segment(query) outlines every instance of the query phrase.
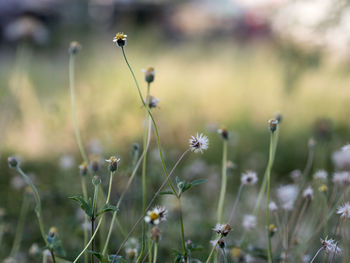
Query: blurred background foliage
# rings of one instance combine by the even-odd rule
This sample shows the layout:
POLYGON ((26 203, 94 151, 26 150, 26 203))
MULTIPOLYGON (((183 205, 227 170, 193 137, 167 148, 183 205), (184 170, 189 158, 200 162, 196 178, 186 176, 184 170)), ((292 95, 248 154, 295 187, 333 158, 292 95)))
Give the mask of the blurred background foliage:
MULTIPOLYGON (((350 8, 347 1, 314 0, 310 1, 267 0, 173 1, 92 0, 88 1, 38 0, 5 0, 0 2, 0 174, 0 205, 6 211, 3 220, 9 225, 4 237, 7 241, 0 249, 1 256, 11 244, 22 196, 13 186, 14 174, 7 169, 6 157, 15 153, 23 159, 23 169, 33 175, 42 195, 46 221, 63 229, 62 240, 73 256, 81 249, 76 246, 77 239, 70 239, 65 233, 81 235, 76 218, 76 206, 66 198, 80 191, 77 167, 81 161, 73 130, 68 83, 68 47, 71 40, 79 41, 83 47, 76 60, 76 98, 79 123, 84 144, 90 154, 100 155, 102 161, 114 153, 121 156, 121 176, 114 184, 114 198, 117 199, 130 171, 130 153, 133 141, 141 144, 144 112, 119 48, 113 47, 112 38, 117 31, 124 31, 128 36, 127 54, 141 83, 143 79, 142 69, 151 66, 156 68, 156 79, 150 93, 161 100, 158 108, 154 110, 169 168, 187 145, 188 138, 198 131, 207 134, 210 139, 210 149, 204 155, 188 157, 179 168, 180 176, 209 178, 209 184, 189 195, 185 216, 187 235, 196 240, 208 240, 215 213, 209 214, 205 232, 202 225, 196 226, 195 221, 201 219, 200 207, 217 205, 206 194, 209 188, 218 191, 221 151, 221 138, 215 131, 224 125, 230 132, 229 157, 235 164, 229 183, 229 197, 236 191, 240 173, 247 169, 254 169, 262 176, 267 160, 268 143, 267 120, 279 113, 283 115, 279 143, 273 176, 281 182, 290 180, 288 175, 291 170, 304 168, 307 156, 307 145, 309 138, 314 137, 317 142, 314 169, 333 170, 330 158, 331 152, 350 140, 349 106, 350 92, 349 64, 350 8), (194 198, 197 191, 202 199, 194 198)), ((153 141, 149 172, 149 189, 154 189, 160 182, 160 170, 155 143, 153 141)), ((40 239, 32 213, 27 223, 32 222, 23 241, 23 247, 28 249, 31 243, 40 239)), ((139 196, 129 195, 123 208, 138 206, 139 196)), ((121 220, 130 228, 127 218, 135 218, 135 210, 127 209, 121 220)), ((139 182, 135 181, 130 193, 134 193, 139 182)), ((165 242, 177 242, 176 234, 165 242)), ((107 173, 104 164, 101 173, 107 173)), ((118 245, 118 237, 112 244, 118 245)))

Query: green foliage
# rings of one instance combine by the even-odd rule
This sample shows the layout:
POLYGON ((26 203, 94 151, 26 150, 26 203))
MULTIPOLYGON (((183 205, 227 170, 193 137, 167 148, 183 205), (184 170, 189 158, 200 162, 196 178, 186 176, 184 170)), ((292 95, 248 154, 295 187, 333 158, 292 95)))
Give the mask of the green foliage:
POLYGON ((113 205, 107 204, 105 204, 101 209, 101 210, 97 212, 96 217, 96 218, 101 215, 107 212, 115 212, 119 211, 119 208, 113 205))
POLYGON ((71 199, 75 201, 79 204, 81 208, 90 218, 93 217, 93 212, 92 201, 90 197, 87 203, 82 196, 73 196, 68 198, 71 199))
POLYGON ((181 181, 180 180, 177 176, 176 178, 176 182, 178 190, 179 190, 178 195, 179 196, 183 195, 181 194, 188 190, 192 187, 203 183, 207 182, 207 179, 198 179, 191 182, 181 181))

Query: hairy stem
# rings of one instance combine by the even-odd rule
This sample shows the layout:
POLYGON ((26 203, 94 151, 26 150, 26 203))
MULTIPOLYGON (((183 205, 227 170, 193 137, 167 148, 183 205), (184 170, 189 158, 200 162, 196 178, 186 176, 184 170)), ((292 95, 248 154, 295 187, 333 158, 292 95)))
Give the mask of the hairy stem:
POLYGON ((224 139, 223 141, 223 145, 222 164, 222 170, 221 183, 221 187, 218 205, 217 214, 217 223, 222 223, 223 211, 224 204, 226 191, 227 179, 227 171, 226 167, 227 161, 227 140, 224 139))

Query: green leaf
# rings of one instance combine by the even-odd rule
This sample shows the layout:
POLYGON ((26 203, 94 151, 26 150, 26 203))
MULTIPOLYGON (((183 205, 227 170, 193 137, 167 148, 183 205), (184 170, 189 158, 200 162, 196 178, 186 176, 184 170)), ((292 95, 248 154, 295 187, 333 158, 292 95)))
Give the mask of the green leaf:
POLYGON ((96 215, 96 218, 101 215, 107 212, 114 211, 112 212, 116 212, 120 209, 119 208, 113 205, 107 204, 106 203, 96 215))
POLYGON ((173 195, 175 194, 171 191, 163 191, 158 194, 160 195, 173 195))
POLYGON ((120 256, 113 255, 109 255, 109 263, 114 261, 113 260, 115 257, 114 263, 128 263, 128 261, 127 261, 120 256))
POLYGON ((200 184, 205 183, 209 180, 205 179, 198 179, 196 180, 195 180, 191 182, 192 186, 195 186, 200 184))
POLYGON ((92 217, 93 213, 92 212, 92 205, 90 203, 92 202, 87 203, 82 196, 72 196, 74 197, 69 197, 69 199, 71 199, 79 203, 83 211, 90 217, 92 217))

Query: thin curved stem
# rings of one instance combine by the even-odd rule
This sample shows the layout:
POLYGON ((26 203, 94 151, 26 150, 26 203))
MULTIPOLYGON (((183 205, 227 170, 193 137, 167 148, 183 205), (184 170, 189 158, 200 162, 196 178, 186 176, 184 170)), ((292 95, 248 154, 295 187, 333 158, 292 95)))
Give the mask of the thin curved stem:
MULTIPOLYGON (((137 162, 129 179, 125 188, 125 189, 121 195, 116 206, 118 209, 120 205, 133 180, 140 165, 143 159, 143 157, 145 153, 148 150, 150 143, 151 126, 149 126, 148 129, 149 129, 148 133, 148 137, 146 147, 137 162)), ((113 216, 111 221, 107 237, 103 250, 102 254, 105 255, 107 251, 107 249, 113 229, 115 221, 117 218, 117 211, 115 211, 114 213, 113 211, 113 216)))
POLYGON ((237 195, 233 206, 231 212, 228 222, 229 223, 233 220, 235 212, 236 209, 239 201, 242 190, 244 186, 244 184, 241 184, 239 188, 238 193, 237 195))
POLYGON ((181 203, 181 199, 179 196, 178 200, 179 204, 180 223, 181 229, 182 245, 184 256, 186 260, 187 254, 186 256, 186 251, 185 238, 184 233, 183 216, 181 203))
POLYGON ((222 223, 223 211, 224 204, 226 191, 227 183, 227 170, 226 166, 227 162, 227 141, 225 138, 223 141, 223 145, 222 164, 222 170, 221 183, 221 187, 218 205, 217 216, 217 223, 222 223))
MULTIPOLYGON (((129 63, 125 53, 124 47, 121 47, 122 49, 123 56, 128 67, 131 73, 138 91, 138 93, 142 103, 146 109, 151 119, 155 129, 157 145, 158 147, 160 158, 163 170, 168 179, 168 173, 165 164, 160 143, 160 139, 157 125, 154 119, 153 115, 150 110, 147 106, 146 103, 143 98, 138 82, 132 68, 129 63)), ((171 180, 169 178, 168 182, 174 194, 177 196, 177 194, 174 186, 171 180)))
MULTIPOLYGON (((149 203, 142 215, 136 222, 131 229, 124 240, 123 241, 115 254, 116 256, 118 255, 125 244, 126 242, 134 231, 136 227, 144 217, 144 216, 153 203, 169 180, 171 175, 172 175, 176 168, 183 158, 190 150, 191 149, 187 149, 180 157, 172 169, 169 173, 167 177, 163 182, 149 203)), ((111 262, 114 263, 115 259, 111 262)))
POLYGON ((316 253, 310 262, 311 263, 313 263, 316 258, 321 251, 322 251, 323 247, 321 247, 316 253))
POLYGON ((213 253, 215 250, 218 244, 218 242, 222 236, 220 236, 219 240, 218 238, 215 244, 213 246, 212 250, 210 252, 206 261, 206 263, 209 263, 213 253))

